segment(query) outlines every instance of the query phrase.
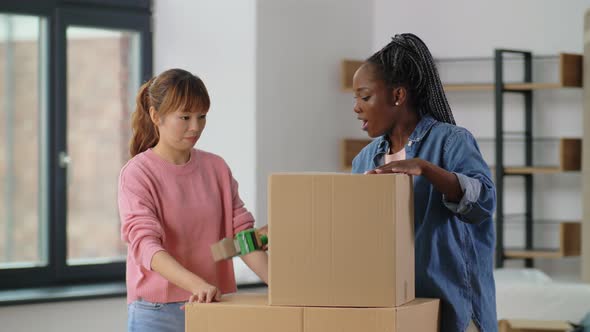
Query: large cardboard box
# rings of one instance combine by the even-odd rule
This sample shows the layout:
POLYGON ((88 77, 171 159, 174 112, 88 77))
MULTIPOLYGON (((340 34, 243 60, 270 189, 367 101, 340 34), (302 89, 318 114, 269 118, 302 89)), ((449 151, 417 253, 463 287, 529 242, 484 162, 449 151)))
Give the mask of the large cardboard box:
POLYGON ((433 332, 438 331, 439 321, 439 300, 423 299, 417 299, 400 307, 392 308, 336 308, 277 306, 269 306, 266 294, 239 294, 222 297, 222 302, 205 304, 194 303, 188 304, 185 309, 187 332, 347 332, 433 332))
POLYGON ((269 179, 269 301, 271 305, 366 307, 395 307, 415 299, 414 278, 413 184, 412 177, 405 175, 298 174, 272 174, 269 179))

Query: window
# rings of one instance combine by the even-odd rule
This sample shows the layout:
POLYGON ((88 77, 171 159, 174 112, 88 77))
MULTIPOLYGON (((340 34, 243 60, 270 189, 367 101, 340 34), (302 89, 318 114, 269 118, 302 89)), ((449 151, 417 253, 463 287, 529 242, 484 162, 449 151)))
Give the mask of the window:
POLYGON ((133 32, 72 26, 66 29, 67 47, 67 157, 62 153, 63 158, 67 158, 67 257, 67 265, 80 265, 98 262, 121 262, 125 260, 126 246, 119 240, 120 226, 116 197, 118 175, 121 168, 129 158, 128 143, 131 137, 130 122, 131 113, 135 104, 135 95, 139 87, 139 33, 133 32))
POLYGON ((41 17, 20 15, 0 14, 0 118, 2 137, 0 141, 0 182, 3 186, 0 197, 0 268, 42 266, 47 264, 46 231, 47 219, 47 188, 46 179, 47 151, 45 131, 47 110, 46 89, 47 66, 42 55, 46 41, 47 21, 41 17))
POLYGON ((120 224, 116 198, 118 173, 128 158, 128 143, 131 135, 130 116, 134 108, 135 95, 141 83, 152 76, 151 15, 149 1, 135 0, 100 1, 94 0, 14 0, 0 3, 0 153, 0 289, 7 289, 124 280, 126 248, 119 235, 120 224))

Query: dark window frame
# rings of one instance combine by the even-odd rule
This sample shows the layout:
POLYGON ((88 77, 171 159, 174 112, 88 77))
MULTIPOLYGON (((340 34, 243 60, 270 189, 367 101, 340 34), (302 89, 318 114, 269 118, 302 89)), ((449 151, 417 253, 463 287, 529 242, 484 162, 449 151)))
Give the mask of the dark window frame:
POLYGON ((123 282, 125 278, 125 262, 72 266, 67 266, 67 211, 66 170, 58 165, 58 156, 61 151, 66 151, 67 105, 67 51, 66 28, 70 25, 131 30, 139 32, 141 40, 140 47, 140 81, 145 81, 151 77, 153 70, 152 19, 151 4, 149 0, 7 0, 0 2, 0 13, 8 14, 43 16, 47 21, 47 85, 48 137, 48 181, 46 190, 48 199, 47 232, 47 265, 42 267, 7 269, 0 268, 0 290, 60 286, 80 285, 113 282, 123 282))

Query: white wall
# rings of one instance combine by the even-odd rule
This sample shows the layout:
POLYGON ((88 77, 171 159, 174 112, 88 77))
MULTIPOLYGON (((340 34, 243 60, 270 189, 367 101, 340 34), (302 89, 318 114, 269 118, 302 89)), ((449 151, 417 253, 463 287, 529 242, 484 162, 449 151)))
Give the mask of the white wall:
MULTIPOLYGON (((443 82, 493 82, 493 50, 498 47, 530 50, 537 55, 554 55, 560 52, 581 53, 583 48, 583 16, 590 3, 586 0, 559 2, 547 0, 535 0, 511 1, 507 0, 475 2, 465 0, 437 1, 375 0, 375 13, 373 51, 377 50, 389 42, 391 36, 404 32, 413 32, 425 40, 435 58, 446 60, 437 62, 443 82), (466 62, 465 57, 480 57, 466 62)), ((561 89, 534 92, 534 135, 546 137, 582 137, 582 93, 581 89, 561 89)), ((535 175, 534 218, 568 221, 580 220, 582 211, 580 174, 535 175)), ((494 164, 494 142, 486 139, 494 137, 494 92, 448 92, 447 96, 459 125, 466 127, 478 138, 482 152, 489 163, 494 164)), ((556 278, 579 279, 580 261, 577 257, 560 260, 537 260, 538 266, 556 278)), ((508 178, 505 183, 506 192, 505 209, 506 213, 518 213, 524 211, 523 179, 508 178)), ((507 95, 505 102, 505 130, 522 130, 523 118, 521 97, 507 95)), ((557 58, 546 58, 534 62, 533 75, 535 81, 557 82, 557 58)), ((557 164, 557 141, 545 141, 534 145, 535 162, 539 164, 557 164)), ((534 237, 535 244, 541 247, 557 247, 557 224, 537 225, 534 237)), ((524 237, 523 222, 506 223, 505 240, 508 246, 522 246, 524 237)), ((523 163, 522 144, 511 143, 505 146, 505 162, 514 165, 523 163)), ((505 72, 506 80, 522 80, 521 61, 509 60, 505 72)), ((522 261, 510 261, 506 265, 519 266, 522 261)))
MULTIPOLYGON (((239 184, 240 195, 247 208, 257 217, 256 158, 257 145, 256 140, 256 24, 257 16, 255 0, 234 1, 230 0, 208 1, 171 0, 173 1, 155 1, 154 62, 155 73, 174 67, 179 67, 189 70, 202 78, 210 93, 211 107, 208 116, 207 126, 197 147, 220 155, 226 160, 239 184)), ((252 282, 260 280, 239 260, 234 260, 238 282, 252 282)))
POLYGON ((270 173, 289 171, 340 171, 340 140, 357 131, 358 123, 352 109, 352 94, 340 91, 340 59, 365 57, 371 46, 372 18, 372 1, 334 0, 280 0, 258 0, 258 30, 257 81, 257 163, 258 217, 266 222, 267 177, 270 173))
POLYGON ((211 108, 208 117, 207 126, 197 147, 220 155, 227 161, 240 185, 240 193, 247 207, 255 214, 256 201, 255 162, 256 149, 255 134, 257 126, 255 120, 256 8, 256 0, 233 1, 229 0, 209 1, 168 0, 154 2, 155 29, 154 34, 154 72, 158 73, 169 68, 178 67, 188 70, 201 77, 208 89, 211 99, 211 108))
POLYGON ((422 37, 432 50, 435 57, 491 56, 493 47, 528 49, 538 54, 554 54, 556 50, 582 53, 583 14, 590 5, 589 0, 571 0, 565 1, 543 0, 493 0, 481 1, 459 0, 436 1, 388 0, 376 0, 374 10, 375 16, 373 49, 377 49, 384 45, 395 33, 412 32, 422 37))

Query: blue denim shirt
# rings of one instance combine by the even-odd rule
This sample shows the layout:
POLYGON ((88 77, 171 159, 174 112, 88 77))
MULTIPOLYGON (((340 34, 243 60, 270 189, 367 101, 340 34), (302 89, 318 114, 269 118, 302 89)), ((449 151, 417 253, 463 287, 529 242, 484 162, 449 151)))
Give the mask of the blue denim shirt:
MULTIPOLYGON (((442 194, 423 176, 414 176, 415 234, 415 275, 416 297, 441 298, 441 332, 464 332, 472 319, 481 332, 497 331, 495 289, 493 274, 493 262, 495 242, 493 215, 496 200, 495 189, 488 166, 483 159, 476 141, 469 131, 457 126, 437 121, 430 116, 424 116, 417 125, 405 147, 406 159, 417 158, 425 160, 456 174, 464 195, 459 203, 448 203, 442 194)), ((362 173, 380 166, 390 146, 385 136, 376 139, 363 149, 353 160, 352 173, 362 173)))

